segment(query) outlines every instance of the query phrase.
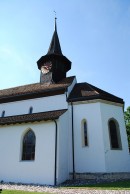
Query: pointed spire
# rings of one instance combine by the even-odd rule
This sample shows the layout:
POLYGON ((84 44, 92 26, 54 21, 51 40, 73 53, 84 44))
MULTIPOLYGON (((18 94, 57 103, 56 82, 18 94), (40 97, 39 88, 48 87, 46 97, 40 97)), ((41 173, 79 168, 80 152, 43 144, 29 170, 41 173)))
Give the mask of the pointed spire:
POLYGON ((52 67, 49 71, 50 74, 46 73, 47 74, 41 73, 41 76, 44 76, 45 80, 43 78, 41 78, 41 83, 42 83, 46 82, 44 81, 49 79, 49 80, 51 79, 56 83, 66 77, 66 73, 71 69, 71 61, 65 57, 62 53, 58 36, 57 29, 56 17, 55 15, 54 28, 54 32, 52 38, 47 54, 43 56, 37 61, 38 68, 42 73, 42 67, 46 66, 49 63, 51 63, 52 67), (49 77, 47 76, 51 74, 51 76, 49 77), (43 82, 42 81, 42 79, 43 79, 43 82))
POLYGON ((48 54, 55 54, 62 55, 61 47, 60 44, 57 32, 57 26, 56 19, 57 19, 55 16, 55 24, 54 31, 51 42, 49 47, 47 55, 48 54))
POLYGON ((55 16, 55 27, 54 28, 57 33, 57 23, 56 22, 57 18, 55 16))

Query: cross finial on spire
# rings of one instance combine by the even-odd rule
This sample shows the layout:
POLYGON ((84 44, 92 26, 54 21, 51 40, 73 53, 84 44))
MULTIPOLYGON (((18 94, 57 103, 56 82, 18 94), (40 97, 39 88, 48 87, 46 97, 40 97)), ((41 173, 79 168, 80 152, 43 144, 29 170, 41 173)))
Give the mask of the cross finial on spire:
POLYGON ((56 11, 54 9, 55 17, 56 19, 56 11))
POLYGON ((55 31, 57 31, 57 27, 56 22, 57 18, 56 15, 56 11, 54 9, 55 17, 55 31))
MULTIPOLYGON (((62 53, 59 40, 57 30, 56 19, 57 19, 55 16, 55 23, 53 36, 49 47, 47 55, 48 54, 55 54, 62 55, 62 53)), ((55 10, 54 13, 56 14, 55 10)))

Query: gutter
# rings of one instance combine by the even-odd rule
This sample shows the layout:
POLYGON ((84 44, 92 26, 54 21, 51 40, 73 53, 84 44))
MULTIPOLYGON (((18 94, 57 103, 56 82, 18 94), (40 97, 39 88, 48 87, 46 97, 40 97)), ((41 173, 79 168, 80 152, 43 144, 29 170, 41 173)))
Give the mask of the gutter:
POLYGON ((58 185, 57 184, 57 141, 58 137, 57 139, 58 134, 57 131, 58 129, 56 120, 53 120, 55 124, 55 157, 54 168, 55 166, 54 173, 54 186, 58 185))

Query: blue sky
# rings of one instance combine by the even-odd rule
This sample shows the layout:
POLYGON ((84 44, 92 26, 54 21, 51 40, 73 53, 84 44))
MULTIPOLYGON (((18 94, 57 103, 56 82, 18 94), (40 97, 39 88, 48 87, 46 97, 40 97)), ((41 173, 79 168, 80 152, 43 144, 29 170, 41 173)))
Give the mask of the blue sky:
POLYGON ((39 82, 40 78, 40 74, 36 62, 41 56, 46 54, 49 46, 54 29, 54 9, 57 13, 57 25, 59 37, 63 54, 72 61, 72 68, 67 76, 76 75, 78 82, 87 82, 115 95, 124 99, 125 103, 125 108, 130 106, 130 27, 130 0, 64 0, 1 0, 0 3, 0 89, 1 89, 39 82))

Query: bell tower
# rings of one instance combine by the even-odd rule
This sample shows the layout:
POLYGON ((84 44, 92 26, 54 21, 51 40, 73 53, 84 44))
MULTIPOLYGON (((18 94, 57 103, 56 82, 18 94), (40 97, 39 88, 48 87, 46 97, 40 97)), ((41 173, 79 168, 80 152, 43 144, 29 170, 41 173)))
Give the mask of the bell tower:
POLYGON ((56 83, 63 79, 64 78, 66 78, 66 74, 71 68, 71 61, 65 57, 62 53, 60 44, 57 31, 57 27, 56 20, 58 18, 55 18, 55 25, 54 32, 52 38, 47 54, 41 57, 37 62, 38 68, 41 72, 40 77, 40 83, 56 83))

